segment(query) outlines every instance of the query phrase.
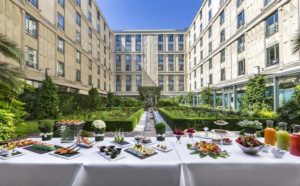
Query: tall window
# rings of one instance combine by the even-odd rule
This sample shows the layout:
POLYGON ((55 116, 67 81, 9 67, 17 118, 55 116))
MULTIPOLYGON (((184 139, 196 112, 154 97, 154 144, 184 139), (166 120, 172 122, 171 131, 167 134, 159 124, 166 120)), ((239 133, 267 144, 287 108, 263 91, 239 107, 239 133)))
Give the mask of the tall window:
POLYGON ((164 55, 160 54, 158 56, 158 71, 164 71, 164 55))
POLYGON ((59 28, 64 31, 65 27, 64 17, 59 13, 57 13, 57 24, 58 28, 59 28))
POLYGON ((35 7, 38 8, 38 0, 28 0, 29 3, 35 7))
POLYGON ((221 81, 227 80, 226 79, 225 68, 222 68, 221 71, 221 81))
POLYGON ((161 34, 159 35, 158 36, 158 51, 163 51, 163 46, 164 38, 162 34, 161 34))
POLYGON ((221 63, 225 62, 225 49, 222 49, 220 53, 220 61, 221 63))
POLYGON ((64 8, 65 4, 65 0, 58 0, 58 4, 62 7, 64 8))
POLYGON ((184 91, 184 75, 179 75, 178 79, 179 77, 179 91, 184 91))
POLYGON ((224 10, 220 13, 220 25, 222 25, 225 21, 225 17, 224 10))
POLYGON ((25 56, 26 66, 30 66, 29 67, 37 69, 38 67, 37 52, 38 51, 26 46, 25 49, 25 56))
POLYGON ((92 14, 89 10, 88 13, 88 21, 92 23, 92 14))
POLYGON ((268 48, 267 51, 267 64, 265 65, 269 66, 279 63, 279 44, 275 44, 277 45, 274 45, 268 48))
POLYGON ((213 75, 211 74, 209 74, 209 84, 213 84, 213 75))
POLYGON ((266 36, 269 36, 277 32, 278 32, 278 11, 275 12, 270 16, 266 19, 266 36))
POLYGON ((100 75, 101 73, 101 69, 99 65, 97 65, 97 74, 100 75))
POLYGON ((76 80, 77 82, 81 82, 81 71, 77 69, 76 72, 76 80))
POLYGON ((29 35, 35 38, 37 37, 37 22, 33 17, 26 13, 25 18, 25 32, 29 35))
POLYGON ((174 39, 173 36, 174 38, 173 34, 169 34, 168 37, 168 49, 169 51, 173 51, 174 49, 174 42, 173 44, 174 39))
POLYGON ((270 5, 269 4, 270 2, 274 0, 264 0, 264 6, 270 5))
POLYGON ((64 77, 64 63, 62 62, 57 62, 57 75, 60 77, 64 77))
POLYGON ((220 34, 220 43, 223 43, 225 40, 225 29, 223 29, 220 34))
POLYGON ((203 78, 201 78, 200 81, 200 86, 203 87, 204 85, 203 78))
POLYGON ((242 4, 244 0, 237 0, 237 7, 238 7, 242 4))
POLYGON ((174 55, 173 54, 169 54, 168 57, 168 71, 174 71, 174 55))
POLYGON ((116 71, 121 71, 121 55, 116 55, 115 59, 116 61, 116 71))
POLYGON ((237 48, 238 52, 239 53, 243 52, 245 49, 245 36, 244 35, 239 38, 238 39, 238 44, 237 48))
POLYGON ((76 54, 76 61, 77 63, 81 63, 81 54, 77 49, 76 54))
POLYGON ((209 47, 208 45, 209 51, 210 54, 212 51, 212 42, 209 42, 209 47))
POLYGON ((93 84, 92 79, 92 75, 89 75, 88 78, 88 85, 92 86, 93 84))
POLYGON ((121 51, 122 46, 121 43, 121 35, 116 35, 116 51, 121 51))
POLYGON ((211 21, 212 17, 212 12, 213 11, 209 10, 208 15, 208 21, 211 21))
POLYGON ((141 74, 137 74, 136 77, 136 90, 138 90, 138 88, 142 86, 142 75, 141 74))
POLYGON ((239 75, 244 75, 245 73, 245 59, 238 61, 238 75, 241 76, 239 75))
POLYGON ((126 55, 126 71, 131 71, 131 55, 126 55))
POLYGON ((168 75, 168 91, 174 91, 174 75, 168 75))
POLYGON ((121 75, 116 75, 116 91, 119 92, 121 91, 121 75))
POLYGON ((77 44, 81 44, 81 33, 77 31, 76 34, 76 42, 77 44))
POLYGON ((131 51, 131 35, 126 35, 126 51, 131 51))
POLYGON ((126 75, 126 91, 131 91, 132 87, 132 80, 131 75, 126 75))
POLYGON ((209 64, 209 69, 212 69, 212 65, 213 67, 212 62, 212 58, 210 58, 208 62, 209 64))
POLYGON ((182 34, 178 35, 178 49, 179 51, 183 51, 184 49, 184 36, 185 35, 182 34))
POLYGON ((141 51, 141 35, 136 35, 136 51, 141 51))
POLYGON ((89 27, 88 30, 88 34, 90 39, 92 39, 92 28, 89 27))
POLYGON ((184 71, 184 55, 182 54, 181 53, 178 57, 179 60, 178 61, 179 71, 184 71))
POLYGON ((76 13, 76 24, 79 26, 81 26, 81 16, 77 11, 76 13))
POLYGON ((141 60, 142 62, 141 57, 142 59, 141 55, 136 55, 136 71, 142 71, 142 67, 141 60))
POLYGON ((80 7, 81 7, 81 0, 75 0, 75 4, 80 7))
POLYGON ((212 35, 212 29, 211 25, 208 29, 208 37, 210 38, 212 35))
POLYGON ((163 90, 164 92, 164 75, 158 75, 158 84, 162 92, 163 90))
POLYGON ((57 38, 57 49, 60 53, 64 53, 64 40, 62 38, 58 37, 57 38))
POLYGON ((244 24, 245 23, 244 10, 238 14, 237 21, 237 29, 241 28, 244 24))
POLYGON ((89 60, 89 70, 92 70, 92 60, 89 60))

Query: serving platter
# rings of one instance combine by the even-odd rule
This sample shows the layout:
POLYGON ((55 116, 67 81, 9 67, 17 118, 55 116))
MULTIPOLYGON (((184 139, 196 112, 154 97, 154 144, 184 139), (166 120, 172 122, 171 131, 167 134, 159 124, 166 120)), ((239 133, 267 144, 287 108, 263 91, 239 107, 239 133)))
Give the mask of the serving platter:
POLYGON ((77 152, 73 154, 68 154, 60 155, 62 154, 57 154, 54 152, 50 152, 49 154, 54 156, 69 160, 72 159, 76 158, 82 155, 82 154, 83 153, 77 152))
POLYGON ((98 153, 99 154, 103 157, 109 161, 113 161, 111 162, 116 161, 126 158, 127 157, 123 154, 122 153, 120 154, 115 158, 111 158, 110 155, 106 155, 105 151, 104 153, 101 153, 99 150, 98 153))
POLYGON ((119 142, 111 141, 111 143, 120 147, 123 148, 131 146, 131 143, 127 142, 128 141, 119 142))
POLYGON ((133 148, 128 148, 124 150, 126 152, 142 160, 146 158, 152 157, 153 156, 157 154, 159 154, 155 151, 153 154, 147 155, 141 152, 136 150, 133 148))
POLYGON ((10 159, 24 155, 25 154, 19 151, 15 150, 15 152, 13 152, 11 156, 7 156, 4 154, 0 154, 0 159, 6 160, 10 159))
MULTIPOLYGON (((34 148, 31 144, 30 146, 27 146, 22 149, 24 149, 30 151, 34 153, 40 154, 44 154, 48 153, 52 151, 55 151, 53 150, 46 150, 38 149, 34 148)), ((55 145, 54 146, 55 150, 63 147, 55 145)))
POLYGON ((169 152, 173 150, 173 148, 168 147, 165 149, 160 148, 156 146, 153 146, 151 147, 162 152, 166 152, 165 153, 169 152))

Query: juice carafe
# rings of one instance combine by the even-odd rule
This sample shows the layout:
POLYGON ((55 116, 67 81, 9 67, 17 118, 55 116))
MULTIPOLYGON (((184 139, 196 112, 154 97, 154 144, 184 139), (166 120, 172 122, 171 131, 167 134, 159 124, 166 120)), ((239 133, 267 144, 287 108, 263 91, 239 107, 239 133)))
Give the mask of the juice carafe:
POLYGON ((288 150, 290 143, 289 145, 290 141, 290 135, 287 131, 287 123, 281 122, 279 124, 279 131, 277 133, 277 147, 284 150, 288 150))
POLYGON ((273 122, 272 120, 268 120, 266 121, 267 125, 267 128, 265 128, 264 133, 265 144, 269 144, 273 146, 275 145, 276 141, 276 131, 273 127, 273 122))
POLYGON ((294 130, 292 136, 291 134, 290 145, 290 153, 297 156, 300 156, 300 125, 294 125, 294 130))

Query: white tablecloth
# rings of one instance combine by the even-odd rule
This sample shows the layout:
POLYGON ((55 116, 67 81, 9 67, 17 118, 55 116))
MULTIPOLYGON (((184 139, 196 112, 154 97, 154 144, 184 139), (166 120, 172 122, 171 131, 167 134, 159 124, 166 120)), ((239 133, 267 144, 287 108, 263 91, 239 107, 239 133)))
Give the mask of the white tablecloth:
MULTIPOLYGON (((274 158, 271 152, 267 153, 261 152, 255 156, 244 154, 234 141, 232 145, 222 147, 223 150, 227 150, 231 156, 225 159, 221 158, 215 159, 208 157, 202 159, 197 155, 190 155, 191 151, 187 149, 186 144, 192 141, 184 137, 182 140, 182 145, 174 145, 177 152, 182 163, 185 185, 188 186, 262 186, 300 186, 300 158, 286 153, 283 159, 274 158)), ((195 140, 200 140, 196 138, 195 140)))
MULTIPOLYGON (((167 138, 167 143, 175 149, 167 153, 158 152, 158 155, 142 160, 139 159, 125 152, 121 152, 127 157, 118 161, 110 162, 98 154, 96 146, 110 144, 111 138, 106 138, 104 142, 99 142, 90 149, 81 149, 83 155, 71 160, 67 160, 47 154, 41 155, 22 149, 20 150, 26 154, 9 160, 0 160, 0 186, 88 186, 113 186, 117 185, 130 186, 151 186, 155 185, 162 186, 258 186, 300 186, 300 158, 287 153, 283 159, 277 159, 273 157, 271 153, 265 153, 261 152, 256 156, 251 156, 243 153, 235 143, 230 146, 224 146, 223 149, 227 150, 231 156, 226 159, 213 159, 209 157, 201 158, 197 155, 190 155, 191 151, 186 148, 186 144, 192 141, 186 138, 182 138, 182 144, 175 144, 175 138, 167 138)), ((48 142, 49 143, 60 145, 58 138, 48 142)), ((125 139, 133 143, 133 138, 125 139)), ((71 144, 63 144, 63 146, 68 146, 71 144)))

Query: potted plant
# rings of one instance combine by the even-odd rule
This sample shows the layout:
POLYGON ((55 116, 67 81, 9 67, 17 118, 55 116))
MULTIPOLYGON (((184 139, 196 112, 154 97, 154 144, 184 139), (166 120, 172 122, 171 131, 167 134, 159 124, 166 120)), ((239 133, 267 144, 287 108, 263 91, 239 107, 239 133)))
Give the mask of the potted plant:
POLYGON ((244 120, 237 123, 242 129, 243 127, 243 131, 246 133, 253 134, 255 134, 257 130, 259 130, 263 128, 262 123, 261 124, 258 120, 252 121, 248 120, 244 120))
POLYGON ((100 120, 95 120, 93 123, 93 125, 95 129, 95 141, 103 141, 104 139, 106 125, 104 121, 100 120))
POLYGON ((157 141, 163 141, 165 140, 166 126, 164 123, 160 122, 161 123, 157 123, 155 126, 156 134, 157 141))
POLYGON ((47 141, 52 139, 53 133, 54 122, 51 120, 41 120, 39 121, 38 122, 38 129, 39 129, 41 133, 42 141, 47 141))

